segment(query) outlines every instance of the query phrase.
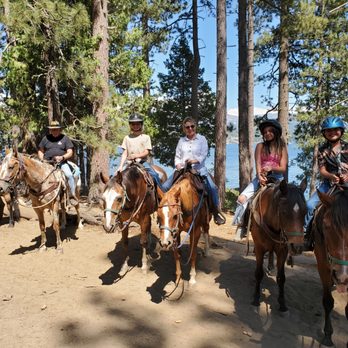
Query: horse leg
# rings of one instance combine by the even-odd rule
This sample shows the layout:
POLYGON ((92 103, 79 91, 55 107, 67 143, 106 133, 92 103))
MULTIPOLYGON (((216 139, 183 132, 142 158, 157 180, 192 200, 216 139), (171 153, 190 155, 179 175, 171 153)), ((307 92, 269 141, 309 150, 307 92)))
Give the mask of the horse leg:
POLYGON ((7 207, 9 214, 9 223, 8 227, 11 228, 15 227, 14 226, 14 205, 12 199, 11 199, 7 202, 7 207))
POLYGON ((287 248, 285 247, 281 247, 277 254, 277 275, 276 279, 278 286, 278 292, 279 290, 278 298, 279 308, 280 312, 287 312, 288 310, 285 299, 284 291, 285 279, 286 279, 285 274, 285 263, 287 255, 287 248))
POLYGON ((194 228, 190 237, 191 255, 191 264, 190 277, 189 284, 192 285, 196 284, 196 266, 197 248, 198 240, 199 240, 201 232, 200 228, 199 226, 194 228))
POLYGON ((260 306, 261 286, 261 282, 263 278, 264 274, 263 266, 263 262, 265 251, 261 247, 256 244, 255 245, 256 266, 255 274, 255 278, 256 282, 255 286, 254 297, 252 303, 252 305, 256 306, 260 306))
POLYGON ((63 230, 67 229, 66 228, 67 223, 66 214, 66 209, 65 200, 63 199, 61 203, 61 215, 60 228, 63 230))
POLYGON ((5 205, 2 198, 0 196, 0 221, 1 221, 3 217, 4 207, 5 205))
POLYGON ((205 243, 204 252, 204 256, 207 257, 209 256, 210 252, 210 239, 209 232, 205 231, 203 231, 203 235, 205 243))
MULTIPOLYGON (((330 268, 327 262, 326 249, 324 245, 317 243, 315 250, 315 254, 317 261, 317 266, 323 287, 323 291, 322 302, 324 308, 325 314, 324 337, 320 343, 326 346, 333 346, 332 338, 333 330, 330 315, 332 310, 334 306, 334 300, 332 296, 331 291, 333 283, 332 281, 330 268)), ((346 308, 346 317, 347 315, 347 306, 346 308)))
MULTIPOLYGON (((53 216, 53 228, 55 232, 56 236, 56 249, 59 253, 63 252, 62 242, 61 240, 60 233, 59 214, 59 202, 56 200, 54 203, 53 208, 53 212, 52 210, 53 216)), ((65 211, 64 209, 63 216, 64 216, 65 211)))
POLYGON ((129 251, 128 244, 129 246, 128 233, 128 224, 127 226, 122 232, 122 243, 125 256, 125 258, 121 268, 119 272, 119 274, 121 277, 125 275, 128 272, 129 268, 128 264, 129 256, 129 251))
POLYGON ((41 240, 39 248, 40 252, 46 250, 46 236, 45 229, 44 212, 42 208, 42 210, 38 209, 34 209, 38 217, 40 230, 41 232, 41 240))
POLYGON ((141 269, 144 274, 146 274, 148 270, 147 258, 148 236, 151 232, 151 219, 150 215, 146 215, 142 221, 141 224, 141 234, 140 241, 142 248, 142 265, 141 269))
POLYGON ((182 271, 181 269, 181 265, 180 261, 181 257, 178 249, 176 248, 173 249, 174 255, 174 256, 176 267, 176 276, 175 285, 178 286, 181 278, 182 271))
POLYGON ((82 220, 80 214, 79 208, 79 204, 78 203, 75 207, 77 218, 77 223, 78 229, 81 229, 79 230, 83 229, 84 226, 83 225, 82 220))

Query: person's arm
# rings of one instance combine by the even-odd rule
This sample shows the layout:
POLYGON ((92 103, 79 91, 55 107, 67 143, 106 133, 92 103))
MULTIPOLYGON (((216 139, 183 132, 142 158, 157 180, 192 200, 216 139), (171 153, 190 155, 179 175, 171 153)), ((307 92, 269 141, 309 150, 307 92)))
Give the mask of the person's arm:
POLYGON ((263 146, 263 144, 262 143, 258 143, 256 146, 255 151, 255 161, 256 171, 256 175, 259 181, 262 186, 266 184, 267 183, 267 179, 262 167, 261 166, 261 154, 263 146))
POLYGON ((132 160, 145 158, 149 155, 149 151, 150 150, 146 149, 145 150, 139 153, 132 154, 127 157, 128 160, 132 160))
POLYGON ((339 176, 332 173, 331 173, 327 170, 325 165, 321 165, 319 169, 320 174, 323 178, 327 179, 333 183, 338 184, 340 182, 340 178, 339 176))
POLYGON ((128 150, 124 149, 123 153, 122 153, 120 162, 119 166, 116 171, 114 175, 117 175, 115 174, 119 171, 122 171, 125 161, 126 163, 127 157, 127 151, 128 150))
POLYGON ((183 155, 182 144, 182 140, 180 139, 177 145, 175 155, 175 161, 174 159, 175 164, 175 168, 178 170, 182 169, 185 165, 183 162, 183 155))
POLYGON ((44 148, 39 148, 38 152, 38 156, 40 160, 43 160, 44 158, 44 148))
POLYGON ((73 149, 71 148, 69 148, 63 156, 55 156, 55 161, 59 163, 63 161, 65 161, 73 157, 73 149))

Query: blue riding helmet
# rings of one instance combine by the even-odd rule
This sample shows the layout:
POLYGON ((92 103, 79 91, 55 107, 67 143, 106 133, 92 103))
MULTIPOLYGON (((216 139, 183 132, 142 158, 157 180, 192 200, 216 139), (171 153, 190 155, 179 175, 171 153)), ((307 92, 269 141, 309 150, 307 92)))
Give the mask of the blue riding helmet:
POLYGON ((341 117, 332 116, 328 116, 323 122, 321 126, 321 132, 322 132, 327 129, 339 128, 342 129, 342 134, 344 133, 345 129, 345 123, 341 117))

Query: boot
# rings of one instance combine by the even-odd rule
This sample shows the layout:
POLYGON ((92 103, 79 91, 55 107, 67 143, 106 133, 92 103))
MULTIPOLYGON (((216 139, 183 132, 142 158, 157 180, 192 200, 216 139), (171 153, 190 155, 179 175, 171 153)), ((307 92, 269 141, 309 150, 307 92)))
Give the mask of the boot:
POLYGON ((309 223, 309 224, 306 229, 304 235, 304 251, 313 251, 314 249, 314 241, 312 231, 312 224, 313 218, 309 223))
POLYGON ((74 207, 78 205, 79 203, 79 202, 76 196, 75 195, 71 195, 69 198, 70 204, 74 207))
POLYGON ((243 220, 243 216, 246 208, 246 206, 238 202, 237 201, 237 205, 234 216, 232 223, 232 225, 240 225, 241 221, 243 220))
POLYGON ((223 214, 219 211, 215 211, 213 214, 215 224, 220 225, 225 224, 226 220, 226 219, 223 214))

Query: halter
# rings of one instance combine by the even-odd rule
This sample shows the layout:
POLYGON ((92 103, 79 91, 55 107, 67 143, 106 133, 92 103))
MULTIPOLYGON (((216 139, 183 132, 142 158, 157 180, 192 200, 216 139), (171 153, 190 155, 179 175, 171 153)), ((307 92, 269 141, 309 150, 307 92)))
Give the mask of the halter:
POLYGON ((160 225, 159 228, 161 230, 166 230, 170 232, 173 237, 177 237, 176 236, 179 231, 179 224, 182 225, 183 225, 183 219, 182 217, 183 213, 181 209, 181 204, 177 203, 172 203, 174 204, 164 204, 159 206, 158 209, 165 207, 176 206, 178 206, 179 207, 178 212, 176 215, 178 215, 179 219, 178 217, 175 227, 174 225, 174 228, 171 228, 165 225, 160 225))
POLYGON ((348 266, 348 260, 344 260, 333 257, 327 250, 328 261, 330 265, 335 265, 335 264, 344 266, 348 266))

